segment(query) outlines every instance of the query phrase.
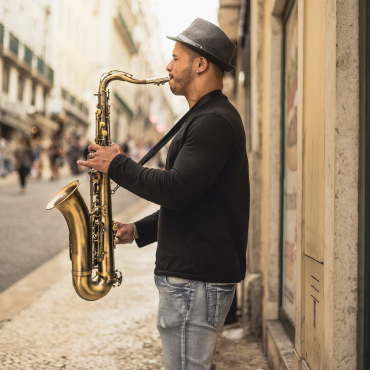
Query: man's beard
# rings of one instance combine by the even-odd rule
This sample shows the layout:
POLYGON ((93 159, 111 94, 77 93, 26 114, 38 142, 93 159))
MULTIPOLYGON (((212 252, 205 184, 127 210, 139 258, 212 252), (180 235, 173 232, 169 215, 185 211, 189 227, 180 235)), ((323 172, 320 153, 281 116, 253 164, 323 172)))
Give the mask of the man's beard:
POLYGON ((183 95, 182 89, 191 81, 191 78, 192 66, 190 63, 184 70, 175 77, 172 79, 173 83, 173 85, 170 84, 170 88, 173 94, 176 95, 183 95))

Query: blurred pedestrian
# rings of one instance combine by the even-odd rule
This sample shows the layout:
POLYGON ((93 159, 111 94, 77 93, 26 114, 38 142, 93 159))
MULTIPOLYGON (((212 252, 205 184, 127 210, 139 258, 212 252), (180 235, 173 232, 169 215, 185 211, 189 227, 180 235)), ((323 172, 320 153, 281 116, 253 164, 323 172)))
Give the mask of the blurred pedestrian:
POLYGON ((25 137, 21 139, 20 145, 17 149, 15 153, 16 164, 16 168, 19 174, 20 182, 20 190, 23 195, 26 187, 26 179, 30 172, 32 167, 33 161, 33 154, 30 139, 25 137))
POLYGON ((13 156, 16 149, 16 145, 15 141, 9 138, 6 139, 7 145, 5 159, 5 165, 7 173, 8 174, 14 171, 14 156, 13 156))
POLYGON ((77 164, 77 160, 79 160, 81 155, 81 150, 79 140, 81 139, 78 137, 73 137, 71 141, 72 141, 67 153, 67 156, 70 168, 72 174, 80 174, 79 167, 77 164))
POLYGON ((42 178, 42 162, 41 155, 43 151, 43 149, 42 147, 39 139, 36 139, 33 144, 33 148, 32 146, 34 160, 33 165, 33 170, 34 168, 36 178, 39 180, 42 178))
POLYGON ((49 157, 51 170, 52 172, 51 181, 57 180, 61 177, 59 173, 60 167, 62 167, 64 163, 63 158, 63 150, 58 136, 54 135, 52 139, 52 142, 49 148, 49 157))
POLYGON ((0 136, 0 176, 4 178, 5 178, 7 174, 6 165, 7 145, 7 143, 5 139, 1 134, 0 136))

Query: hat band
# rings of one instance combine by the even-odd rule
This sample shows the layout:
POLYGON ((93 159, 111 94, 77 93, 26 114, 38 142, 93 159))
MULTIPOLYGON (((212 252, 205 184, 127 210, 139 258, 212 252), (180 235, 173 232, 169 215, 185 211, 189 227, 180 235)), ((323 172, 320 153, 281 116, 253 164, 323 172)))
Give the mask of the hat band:
POLYGON ((176 36, 184 42, 188 43, 192 45, 201 49, 203 49, 203 47, 199 44, 194 42, 185 36, 186 35, 180 34, 181 35, 176 36))

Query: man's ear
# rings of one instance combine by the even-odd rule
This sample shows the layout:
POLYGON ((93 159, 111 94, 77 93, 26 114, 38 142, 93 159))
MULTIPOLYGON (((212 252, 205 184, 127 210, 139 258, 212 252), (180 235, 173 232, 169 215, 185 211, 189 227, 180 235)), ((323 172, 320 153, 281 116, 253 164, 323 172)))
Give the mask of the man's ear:
POLYGON ((201 56, 199 59, 198 68, 200 73, 206 71, 209 65, 209 63, 207 59, 205 57, 201 56))

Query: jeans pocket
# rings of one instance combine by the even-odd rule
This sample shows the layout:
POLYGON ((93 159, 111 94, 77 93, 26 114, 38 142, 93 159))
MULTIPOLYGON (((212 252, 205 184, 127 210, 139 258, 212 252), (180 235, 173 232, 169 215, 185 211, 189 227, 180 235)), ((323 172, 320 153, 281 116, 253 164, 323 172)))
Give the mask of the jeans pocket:
POLYGON ((182 278, 166 276, 166 282, 170 285, 190 285, 192 281, 192 280, 182 278))
POLYGON ((231 305, 235 292, 236 284, 228 284, 206 283, 207 297, 207 308, 208 318, 207 316, 208 323, 218 330, 220 330, 223 325, 231 305))

